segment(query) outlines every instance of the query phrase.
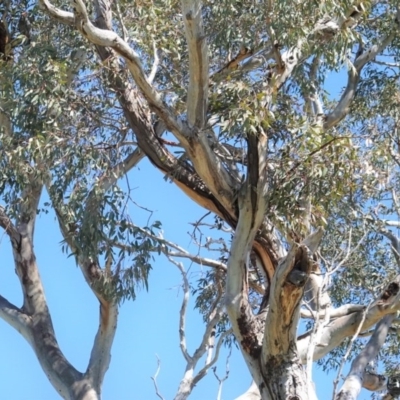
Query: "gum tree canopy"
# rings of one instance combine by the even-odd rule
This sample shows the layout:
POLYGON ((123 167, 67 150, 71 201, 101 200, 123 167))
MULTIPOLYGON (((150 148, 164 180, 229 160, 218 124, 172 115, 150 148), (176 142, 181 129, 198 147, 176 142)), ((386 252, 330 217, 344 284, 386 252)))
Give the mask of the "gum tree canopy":
POLYGON ((385 391, 386 400, 398 395, 398 312, 400 308, 400 243, 395 230, 400 226, 400 143, 399 120, 400 12, 397 0, 275 0, 180 0, 63 0, 5 1, 1 3, 0 42, 0 153, 0 225, 9 238, 24 302, 19 308, 0 295, 0 316, 27 339, 55 390, 65 399, 99 399, 111 352, 121 300, 134 297, 136 285, 147 284, 152 252, 162 253, 181 269, 185 296, 181 312, 180 343, 187 366, 175 398, 185 400, 216 360, 220 344, 233 335, 255 383, 239 399, 316 399, 311 373, 313 362, 340 369, 344 362, 352 360, 350 373, 336 389, 335 399, 356 399, 362 387, 375 391, 385 391), (100 321, 86 372, 79 372, 64 356, 58 344, 40 278, 33 245, 35 221, 42 192, 49 200, 41 207, 54 209, 63 238, 63 249, 73 255, 100 306, 100 321), (164 176, 213 217, 206 247, 219 242, 220 254, 214 259, 191 253, 161 237, 158 224, 139 228, 125 208, 131 194, 122 181, 144 156, 164 176), (202 343, 193 355, 186 350, 184 325, 186 300, 191 287, 197 295, 196 303, 206 324, 202 343), (184 257, 209 269, 200 282, 190 282, 178 258, 184 257), (206 359, 205 367, 195 369, 202 357, 206 359))

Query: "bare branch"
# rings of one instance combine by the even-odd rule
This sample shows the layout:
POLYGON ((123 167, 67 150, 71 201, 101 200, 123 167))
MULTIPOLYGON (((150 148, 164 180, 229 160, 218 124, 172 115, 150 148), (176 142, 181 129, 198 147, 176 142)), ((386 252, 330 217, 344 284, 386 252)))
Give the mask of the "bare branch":
MULTIPOLYGON (((380 43, 374 45, 368 50, 355 59, 354 65, 350 69, 348 73, 348 81, 347 86, 337 105, 325 118, 324 129, 329 129, 336 125, 349 113, 351 104, 355 96, 356 90, 360 77, 361 72, 364 66, 373 59, 390 44, 396 35, 396 31, 395 30, 386 37, 382 39, 380 43)), ((398 26, 398 22, 396 22, 396 26, 398 26)))
MULTIPOLYGON (((320 359, 330 351, 338 346, 345 338, 354 336, 358 332, 362 332, 368 330, 386 315, 391 314, 400 309, 400 276, 397 276, 394 280, 390 282, 382 293, 370 306, 367 311, 358 311, 332 320, 328 326, 324 327, 319 344, 317 344, 313 357, 314 361, 320 359)), ((297 347, 301 360, 305 362, 308 345, 310 338, 310 331, 299 336, 297 340, 297 347)))
POLYGON ((155 375, 152 377, 151 378, 153 382, 155 389, 157 397, 158 397, 162 400, 164 400, 164 397, 160 394, 157 383, 157 378, 160 371, 161 365, 161 364, 160 360, 158 356, 156 356, 157 358, 157 369, 155 375))
MULTIPOLYGON (((365 306, 361 305, 351 304, 347 304, 335 309, 331 309, 329 312, 331 320, 332 319, 333 319, 348 315, 355 312, 361 311, 365 309, 365 306)), ((303 318, 314 319, 315 317, 315 313, 309 310, 307 310, 303 309, 302 311, 301 309, 301 317, 303 318)), ((318 315, 319 315, 319 318, 324 318, 325 314, 325 310, 321 310, 318 315)))
POLYGON ((385 225, 391 227, 395 227, 400 228, 400 221, 388 220, 382 220, 384 221, 380 221, 385 225))
POLYGON ((397 263, 398 268, 400 268, 400 242, 397 236, 387 229, 381 228, 379 231, 390 240, 393 254, 397 263))
POLYGON ((0 317, 16 330, 32 345, 32 340, 31 325, 32 321, 30 317, 27 315, 20 309, 11 303, 6 299, 0 295, 0 317))
POLYGON ((213 349, 215 327, 223 313, 223 307, 219 304, 222 293, 214 301, 201 343, 192 356, 190 356, 187 350, 186 341, 185 323, 187 306, 189 298, 190 288, 186 272, 181 263, 177 262, 170 257, 167 258, 179 268, 183 278, 183 285, 184 295, 180 312, 179 333, 181 350, 187 362, 185 373, 183 379, 181 380, 175 400, 182 400, 187 398, 191 392, 192 388, 206 375, 210 367, 215 363, 218 358, 219 352, 219 348, 226 335, 221 335, 214 358, 211 358, 213 349), (199 361, 206 353, 207 349, 210 350, 204 367, 194 376, 194 371, 199 361))
POLYGON ((180 348, 183 355, 188 364, 193 362, 192 358, 189 354, 187 350, 186 337, 186 312, 189 299, 190 295, 190 287, 186 272, 182 264, 176 261, 169 257, 168 257, 170 261, 178 268, 181 273, 183 281, 183 296, 182 303, 180 311, 179 326, 180 348))
POLYGON ((376 60, 372 60, 372 63, 379 65, 381 65, 392 68, 400 68, 400 63, 387 62, 378 60, 374 59, 376 60))
MULTIPOLYGON (((197 363, 207 350, 208 345, 209 347, 210 340, 214 340, 214 336, 212 336, 213 332, 215 335, 215 329, 216 325, 222 317, 223 311, 223 307, 219 306, 215 311, 214 315, 207 323, 206 329, 204 333, 202 341, 200 345, 196 350, 193 356, 194 362, 197 363)), ((230 334, 232 330, 228 330, 226 334, 221 335, 217 344, 217 347, 213 358, 210 358, 212 351, 207 358, 205 365, 194 377, 193 382, 193 386, 204 377, 207 373, 210 367, 218 360, 219 354, 219 347, 226 336, 230 334)), ((212 348, 209 350, 213 350, 212 348)))
POLYGON ((363 385, 364 372, 367 364, 377 356, 384 343, 391 324, 396 314, 391 314, 384 317, 377 325, 374 333, 365 347, 353 361, 350 371, 341 389, 336 397, 337 400, 344 399, 352 400, 357 398, 363 385))
POLYGON ((156 42, 154 40, 153 44, 154 54, 154 61, 151 72, 147 79, 150 84, 152 84, 154 80, 158 70, 160 60, 158 55, 158 51, 156 42))
POLYGON ((229 353, 226 360, 226 369, 225 376, 222 378, 219 377, 216 372, 216 367, 213 367, 213 371, 214 375, 218 382, 219 383, 218 388, 217 400, 221 400, 223 382, 227 380, 228 379, 230 370, 229 365, 229 357, 230 359, 232 349, 230 349, 229 353))
POLYGON ((184 253, 180 252, 176 252, 167 250, 162 250, 167 254, 172 257, 185 258, 189 259, 197 264, 225 271, 227 270, 227 265, 222 262, 212 259, 206 258, 191 254, 185 251, 184 253))
POLYGON ((116 303, 112 301, 107 302, 103 300, 100 306, 100 324, 93 344, 90 358, 87 370, 85 375, 92 381, 97 393, 101 393, 101 389, 105 374, 107 372, 111 359, 111 349, 117 327, 118 315, 118 307, 116 303))
POLYGON ((208 370, 218 361, 221 347, 225 338, 229 335, 232 334, 233 330, 229 328, 229 330, 222 333, 219 338, 215 349, 215 353, 213 359, 204 366, 196 375, 193 380, 193 384, 196 384, 201 378, 205 376, 208 370))
POLYGON ((75 21, 75 19, 73 13, 62 10, 58 8, 53 5, 47 0, 39 0, 39 5, 53 18, 63 23, 64 24, 70 25, 74 25, 75 21))
POLYGON ((266 151, 265 147, 267 143, 265 136, 256 137, 255 135, 248 136, 248 175, 239 195, 239 220, 236 229, 234 239, 231 246, 231 254, 229 258, 228 265, 225 301, 228 313, 230 317, 235 335, 238 341, 242 334, 242 330, 238 324, 238 320, 250 318, 251 315, 248 304, 248 300, 246 272, 246 267, 251 248, 257 231, 263 220, 266 206, 265 200, 266 182, 266 151))
POLYGON ((189 55, 189 84, 187 98, 187 109, 189 126, 203 129, 206 122, 206 116, 208 101, 208 81, 209 69, 208 48, 205 34, 204 33, 202 19, 202 2, 199 0, 182 0, 182 13, 184 21, 189 55))

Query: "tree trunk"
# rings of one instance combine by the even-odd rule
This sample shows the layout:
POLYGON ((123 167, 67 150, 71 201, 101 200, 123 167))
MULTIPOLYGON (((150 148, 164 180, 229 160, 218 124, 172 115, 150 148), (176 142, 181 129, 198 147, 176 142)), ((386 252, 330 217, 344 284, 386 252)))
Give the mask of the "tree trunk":
POLYGON ((175 397, 174 396, 174 400, 185 400, 188 398, 192 391, 193 387, 193 370, 194 369, 190 368, 185 372, 184 376, 179 385, 179 387, 175 397))
POLYGON ((311 400, 314 396, 308 391, 305 369, 298 358, 294 355, 290 358, 289 356, 279 357, 269 357, 266 364, 261 366, 261 370, 263 378, 263 382, 259 386, 262 397, 263 400, 286 400, 290 399, 297 400, 311 400))

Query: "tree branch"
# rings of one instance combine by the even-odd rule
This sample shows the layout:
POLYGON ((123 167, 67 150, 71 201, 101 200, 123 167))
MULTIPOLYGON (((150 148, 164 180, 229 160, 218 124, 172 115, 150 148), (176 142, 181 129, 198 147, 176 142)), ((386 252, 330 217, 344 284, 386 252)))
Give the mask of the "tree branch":
MULTIPOLYGON (((21 310, 30 320, 31 331, 27 339, 33 348, 42 367, 52 384, 60 395, 66 398, 77 390, 81 389, 81 384, 86 385, 82 380, 83 376, 70 364, 61 351, 58 345, 39 273, 33 246, 33 236, 38 204, 40 197, 42 186, 36 177, 27 176, 32 181, 26 185, 25 190, 22 196, 23 201, 19 204, 17 227, 20 237, 19 241, 12 242, 16 271, 22 287, 24 303, 21 310)), ((7 306, 4 300, 2 305, 7 306)))
POLYGON ((386 337, 392 322, 395 317, 395 314, 385 315, 377 325, 374 333, 368 343, 355 359, 353 360, 350 371, 341 389, 336 397, 337 400, 343 399, 350 400, 357 398, 363 385, 364 371, 369 362, 373 360, 378 354, 386 339, 386 337))
POLYGON ((390 240, 391 244, 392 252, 394 256, 397 263, 398 268, 400 268, 400 242, 397 236, 387 229, 381 228, 379 231, 390 240))
POLYGON ((263 220, 266 206, 265 200, 266 182, 266 153, 265 149, 266 143, 266 139, 263 135, 259 138, 252 136, 248 138, 249 147, 248 156, 248 173, 246 181, 242 187, 239 194, 239 219, 234 238, 231 247, 231 254, 229 258, 228 265, 226 294, 225 298, 227 310, 232 322, 235 335, 241 333, 237 324, 237 319, 241 313, 242 301, 247 302, 247 288, 246 267, 248 260, 250 250, 257 231, 263 220))
MULTIPOLYGON (((358 311, 331 321, 329 325, 324 327, 322 332, 320 341, 316 346, 313 359, 315 361, 321 358, 342 343, 345 338, 353 336, 356 332, 359 326, 360 326, 360 332, 368 330, 387 314, 392 314, 400 309, 400 275, 386 286, 387 287, 368 309, 367 313, 363 310, 358 311), (365 320, 361 325, 362 320, 365 320)), ((302 362, 305 362, 310 338, 310 331, 297 337, 297 348, 302 362)))
POLYGON ((20 239, 20 235, 18 231, 11 220, 6 213, 4 207, 0 206, 0 227, 2 227, 10 238, 11 241, 19 241, 20 239))
POLYGON ((206 353, 208 345, 214 340, 213 333, 215 333, 215 326, 220 319, 223 313, 223 307, 218 305, 220 299, 219 295, 214 303, 214 307, 211 311, 201 343, 192 356, 190 356, 187 350, 186 339, 185 325, 187 305, 189 300, 190 290, 189 282, 187 278, 187 274, 181 262, 177 262, 170 257, 168 257, 169 261, 176 265, 182 274, 184 294, 180 311, 179 334, 181 351, 187 363, 184 376, 181 381, 176 395, 174 400, 183 400, 187 399, 196 383, 202 379, 207 373, 209 368, 215 363, 218 358, 220 345, 226 335, 221 335, 214 358, 211 360, 206 359, 206 364, 194 377, 194 371, 200 359, 206 353))
POLYGON ((232 333, 232 329, 229 329, 229 330, 222 333, 219 338, 215 349, 215 353, 214 356, 211 361, 208 362, 196 375, 193 380, 193 385, 197 384, 200 379, 204 377, 210 368, 218 361, 221 347, 225 338, 232 333))
POLYGON ((160 371, 161 365, 160 359, 157 356, 157 368, 156 372, 152 378, 151 376, 151 378, 153 382, 157 397, 158 397, 162 400, 166 400, 164 398, 159 391, 157 383, 157 378, 160 371))
POLYGON ((187 110, 189 126, 197 128, 201 130, 205 127, 208 101, 208 81, 209 69, 208 48, 205 34, 204 34, 202 18, 202 2, 199 0, 182 0, 182 13, 185 26, 186 38, 188 44, 189 60, 189 84, 187 98, 187 110))
POLYGON ((36 217, 42 186, 40 182, 35 182, 33 177, 27 176, 32 181, 26 186, 22 196, 23 201, 19 204, 17 224, 17 229, 19 234, 19 238, 18 242, 12 240, 14 258, 17 272, 23 292, 24 303, 23 304, 23 310, 29 315, 43 315, 44 318, 50 319, 50 315, 48 310, 41 279, 39 274, 33 249, 33 237, 36 217))
POLYGON ((259 370, 259 359, 262 341, 262 330, 263 322, 255 318, 249 304, 247 270, 249 263, 250 252, 257 232, 264 219, 266 203, 267 178, 266 174, 267 152, 267 138, 261 134, 257 136, 253 134, 247 136, 248 146, 248 161, 247 178, 238 194, 239 212, 239 219, 231 246, 226 281, 225 304, 236 340, 240 343, 241 350, 254 378, 258 382, 262 382, 261 372, 259 370))
POLYGON ((32 319, 27 315, 20 309, 11 303, 6 299, 0 295, 0 317, 16 330, 32 345, 32 340, 31 327, 32 319))
MULTIPOLYGON (((331 319, 340 318, 338 317, 346 316, 355 312, 364 310, 365 306, 361 305, 351 304, 347 304, 335 309, 333 309, 329 310, 329 314, 331 319)), ((300 313, 301 317, 303 318, 314 319, 315 317, 315 313, 310 310, 306 309, 302 309, 300 313)), ((321 310, 318 315, 321 319, 325 317, 326 310, 321 310)))
POLYGON ((147 79, 150 84, 152 84, 154 80, 157 73, 160 60, 158 55, 158 51, 156 42, 154 40, 153 44, 154 54, 154 60, 153 64, 152 69, 147 79))
MULTIPOLYGON (((372 60, 383 50, 390 44, 396 35, 396 31, 394 31, 380 41, 380 43, 374 45, 368 50, 355 59, 354 64, 350 69, 348 73, 348 81, 347 86, 337 105, 325 118, 324 129, 329 129, 336 125, 349 113, 351 104, 355 96, 357 87, 363 67, 372 60)), ((399 15, 396 16, 396 28, 399 24, 399 15)))
MULTIPOLYGON (((206 352, 208 347, 211 351, 209 355, 206 360, 205 365, 202 370, 199 371, 194 378, 194 385, 201 379, 205 376, 209 369, 216 361, 218 357, 217 353, 215 354, 213 359, 210 359, 211 354, 213 349, 215 337, 215 331, 217 323, 219 322, 223 314, 224 308, 223 306, 219 305, 220 299, 219 295, 217 299, 214 303, 214 308, 211 312, 209 319, 206 326, 202 341, 199 346, 194 353, 193 360, 197 363, 200 359, 206 352)), ((226 336, 221 335, 219 341, 223 340, 226 336)), ((228 330, 226 334, 229 334, 230 330, 228 330)), ((218 348, 219 343, 218 341, 217 348, 218 348)))
POLYGON ((48 0, 39 0, 39 2, 40 8, 44 9, 51 17, 64 24, 70 25, 74 25, 75 21, 74 14, 60 9, 51 4, 48 0))
POLYGON ((91 380, 95 388, 97 393, 101 393, 101 389, 105 374, 108 369, 111 359, 111 350, 117 326, 118 318, 118 306, 115 300, 108 301, 102 300, 100 306, 100 324, 93 344, 90 358, 85 376, 91 380))
POLYGON ((190 294, 190 287, 186 272, 183 267, 182 263, 177 262, 172 259, 168 257, 170 261, 178 268, 181 273, 183 281, 183 296, 182 303, 180 311, 179 326, 180 348, 183 355, 188 364, 193 362, 192 358, 189 354, 187 350, 186 335, 186 312, 190 294))

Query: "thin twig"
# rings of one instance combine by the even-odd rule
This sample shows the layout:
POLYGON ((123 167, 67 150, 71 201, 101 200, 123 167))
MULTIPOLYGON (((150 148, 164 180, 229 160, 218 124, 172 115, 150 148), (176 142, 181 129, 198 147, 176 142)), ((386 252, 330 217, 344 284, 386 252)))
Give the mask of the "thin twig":
POLYGON ((123 40, 126 42, 128 42, 128 32, 124 24, 121 11, 119 5, 119 1, 116 1, 115 4, 116 4, 117 16, 120 23, 123 36, 123 40))
POLYGON ((161 363, 159 358, 156 354, 157 362, 157 368, 156 372, 153 377, 151 377, 152 380, 156 391, 156 395, 162 400, 165 400, 163 396, 160 394, 157 383, 157 377, 160 371, 161 363))
POLYGON ((214 375, 218 381, 219 383, 217 398, 216 400, 221 400, 222 392, 222 388, 223 382, 227 380, 229 376, 230 371, 229 362, 230 357, 232 352, 232 348, 230 348, 230 350, 226 360, 226 372, 224 377, 220 379, 216 372, 217 367, 213 367, 213 371, 214 375))

